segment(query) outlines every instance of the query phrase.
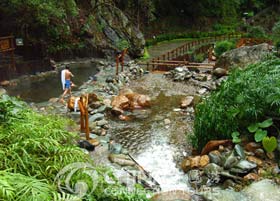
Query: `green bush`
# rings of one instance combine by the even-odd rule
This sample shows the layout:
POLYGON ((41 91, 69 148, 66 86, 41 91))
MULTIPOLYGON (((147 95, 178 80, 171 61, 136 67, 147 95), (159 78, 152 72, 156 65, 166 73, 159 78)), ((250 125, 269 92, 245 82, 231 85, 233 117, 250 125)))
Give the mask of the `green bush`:
POLYGON ((202 63, 205 59, 206 57, 206 55, 202 53, 198 54, 195 54, 194 57, 194 62, 202 63))
POLYGON ((278 52, 280 48, 280 21, 276 23, 275 24, 272 29, 273 40, 276 48, 277 48, 278 52))
POLYGON ((247 34, 246 36, 250 38, 267 38, 267 36, 263 27, 259 26, 249 26, 247 29, 247 34))
POLYGON ((235 48, 235 44, 233 42, 229 41, 220 41, 222 42, 217 42, 214 50, 215 51, 215 55, 218 57, 222 55, 225 52, 235 48))
POLYGON ((173 33, 163 34, 159 35, 152 39, 147 39, 146 42, 146 46, 150 46, 155 45, 160 42, 173 40, 178 39, 185 39, 198 38, 211 37, 220 36, 222 35, 234 33, 235 32, 230 29, 222 29, 224 30, 219 30, 211 32, 201 32, 197 31, 181 33, 173 33))
POLYGON ((108 169, 95 166, 89 155, 84 153, 80 148, 76 146, 77 133, 70 132, 73 122, 58 116, 40 114, 33 111, 24 103, 16 99, 3 94, 0 98, 0 196, 0 200, 20 200, 24 201, 35 200, 67 200, 71 200, 104 200, 118 200, 122 201, 135 200, 147 200, 144 194, 124 191, 124 187, 120 185, 108 169), (82 199, 77 198, 65 192, 60 192, 55 179, 60 171, 70 164, 75 164, 78 162, 90 165, 91 169, 87 170, 95 171, 98 175, 98 180, 94 180, 86 174, 85 168, 71 169, 66 176, 70 176, 70 179, 65 177, 61 177, 62 187, 66 189, 69 186, 74 190, 79 181, 84 181, 90 188, 94 185, 93 181, 99 183, 92 193, 87 195, 82 199), (108 191, 122 192, 116 195, 103 192, 108 191), (105 176, 114 182, 109 184, 105 180, 105 176), (70 183, 67 187, 66 181, 70 183))
POLYGON ((280 87, 280 59, 273 59, 264 61, 254 65, 250 65, 243 70, 237 69, 232 72, 227 81, 223 82, 218 92, 213 92, 209 97, 197 106, 195 111, 196 117, 194 123, 194 135, 190 137, 195 148, 201 149, 209 140, 220 139, 231 139, 231 134, 236 131, 246 135, 247 133, 249 137, 254 137, 250 134, 248 134, 247 127, 253 123, 260 122, 270 117, 280 118, 280 87))

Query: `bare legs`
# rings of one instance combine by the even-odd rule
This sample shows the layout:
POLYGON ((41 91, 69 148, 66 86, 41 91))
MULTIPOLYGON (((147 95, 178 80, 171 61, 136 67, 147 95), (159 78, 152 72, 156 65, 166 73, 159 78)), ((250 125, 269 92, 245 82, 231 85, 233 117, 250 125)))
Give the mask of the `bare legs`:
POLYGON ((67 88, 63 91, 65 92, 61 95, 60 102, 63 103, 65 102, 64 99, 63 99, 66 94, 69 93, 71 97, 71 88, 67 88))

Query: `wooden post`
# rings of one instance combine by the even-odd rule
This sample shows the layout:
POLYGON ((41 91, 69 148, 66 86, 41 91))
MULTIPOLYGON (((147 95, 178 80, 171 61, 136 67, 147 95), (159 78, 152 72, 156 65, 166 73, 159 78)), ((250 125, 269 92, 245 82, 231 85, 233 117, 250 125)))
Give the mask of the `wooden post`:
POLYGON ((88 98, 88 93, 85 100, 85 105, 84 105, 82 96, 78 102, 79 107, 80 111, 80 128, 81 132, 85 132, 86 134, 86 140, 89 140, 90 139, 89 134, 90 133, 89 126, 88 109, 87 110, 88 98))

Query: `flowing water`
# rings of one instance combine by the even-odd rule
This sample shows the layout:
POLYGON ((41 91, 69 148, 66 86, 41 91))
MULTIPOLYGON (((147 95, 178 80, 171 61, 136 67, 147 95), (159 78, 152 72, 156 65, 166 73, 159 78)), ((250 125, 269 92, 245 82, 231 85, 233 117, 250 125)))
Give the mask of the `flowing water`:
MULTIPOLYGON (((183 157, 190 155, 190 146, 186 140, 186 133, 192 131, 193 116, 176 110, 179 106, 180 100, 187 95, 193 95, 197 93, 198 88, 190 84, 172 82, 164 78, 162 74, 149 74, 132 83, 128 87, 132 89, 134 92, 149 95, 152 99, 152 104, 151 108, 143 110, 136 110, 128 114, 132 119, 129 121, 121 121, 116 118, 111 118, 110 123, 110 134, 113 139, 123 145, 134 157, 141 166, 150 173, 155 180, 159 182, 163 191, 176 190, 182 190, 191 191, 186 174, 181 171, 179 165, 183 157)), ((58 97, 62 92, 60 80, 60 73, 55 73, 36 82, 27 79, 17 86, 8 88, 9 95, 19 96, 23 99, 29 102, 40 102, 45 101, 52 97, 58 97)), ((252 189, 251 196, 246 190, 246 194, 232 191, 218 190, 212 196, 212 200, 223 201, 239 200, 242 201, 252 201, 258 198, 250 198, 254 195, 262 191, 263 187, 262 185, 259 190, 252 189)), ((75 76, 73 80, 75 84, 79 85, 88 80, 88 77, 96 73, 96 66, 91 63, 86 63, 82 64, 71 64, 71 70, 75 76)), ((262 194, 257 196, 261 200, 265 196, 267 201, 277 201, 279 197, 279 187, 270 186, 270 189, 264 191, 265 195, 262 194), (272 191, 278 192, 277 197, 272 199, 268 198, 272 191)), ((170 49, 170 45, 162 44, 155 48, 150 53, 155 56, 163 53, 166 49, 170 49)), ((184 43, 180 41, 171 45, 178 46, 184 43)), ((104 161, 104 155, 100 155, 100 160, 104 161)), ((263 186, 269 186, 266 182, 263 186)), ((95 158, 96 163, 99 160, 95 158)))
POLYGON ((111 122, 112 138, 124 146, 135 158, 140 165, 149 172, 150 172, 153 178, 160 183, 162 190, 189 190, 187 177, 180 169, 178 165, 184 156, 190 154, 190 148, 186 140, 186 132, 191 132, 191 124, 192 120, 184 113, 173 110, 179 107, 181 99, 188 94, 194 94, 196 90, 194 86, 189 86, 182 83, 173 83, 162 77, 162 74, 151 74, 139 80, 130 86, 133 91, 149 95, 152 99, 152 105, 150 109, 142 110, 135 110, 130 114, 131 120, 125 122, 117 120, 111 122))
MULTIPOLYGON (((24 100, 28 102, 35 102, 37 103, 46 101, 53 97, 59 97, 63 92, 62 88, 60 75, 60 71, 56 72, 50 73, 48 75, 35 80, 26 78, 22 81, 16 86, 11 86, 7 88, 8 94, 12 96, 17 96, 24 100)), ((73 88, 74 91, 77 90, 79 86, 83 84, 83 82, 88 80, 89 76, 96 74, 97 70, 96 65, 90 62, 85 62, 81 63, 69 64, 71 72, 76 76, 71 80, 78 86, 73 88)))

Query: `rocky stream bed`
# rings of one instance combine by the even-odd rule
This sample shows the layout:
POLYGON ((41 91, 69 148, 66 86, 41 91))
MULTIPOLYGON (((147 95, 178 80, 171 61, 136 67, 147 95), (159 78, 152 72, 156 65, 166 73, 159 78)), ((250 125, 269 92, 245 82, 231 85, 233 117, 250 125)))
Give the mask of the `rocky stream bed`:
MULTIPOLYGON (((260 200, 275 201, 279 200, 280 195, 279 186, 275 184, 275 180, 264 179, 264 172, 279 173, 279 167, 274 161, 274 156, 266 155, 259 145, 249 142, 241 146, 236 146, 227 140, 217 142, 201 155, 192 155, 192 148, 187 139, 186 134, 191 133, 194 116, 194 106, 212 90, 215 90, 226 77, 227 72, 219 68, 212 74, 207 71, 191 71, 185 67, 179 67, 167 73, 151 73, 142 69, 132 61, 127 62, 126 71, 115 76, 114 63, 101 60, 89 60, 100 70, 92 72, 98 77, 96 82, 91 77, 80 86, 78 90, 73 92, 73 97, 79 97, 83 94, 90 94, 89 110, 90 142, 95 146, 95 150, 89 153, 97 164, 111 167, 116 175, 122 183, 131 189, 136 182, 154 191, 169 192, 155 195, 152 200, 206 200, 229 201, 238 199, 243 201, 256 201, 260 200)), ((69 111, 66 106, 60 103, 56 96, 45 102, 37 103, 30 103, 31 107, 41 112, 58 114, 72 118, 77 124, 77 132, 79 132, 79 111, 69 111)), ((80 132, 80 139, 85 141, 85 134, 80 132)))

